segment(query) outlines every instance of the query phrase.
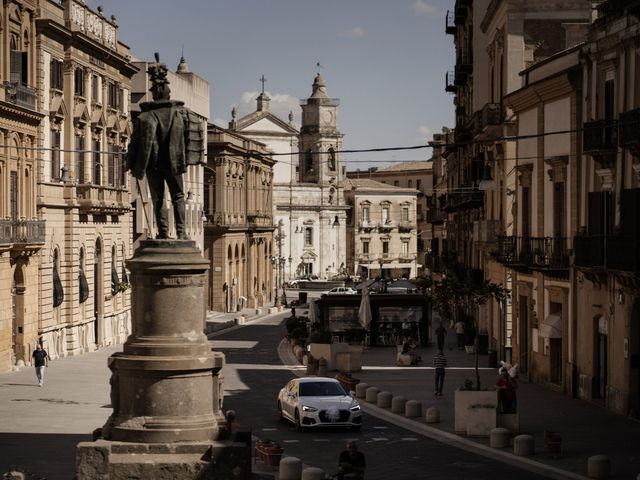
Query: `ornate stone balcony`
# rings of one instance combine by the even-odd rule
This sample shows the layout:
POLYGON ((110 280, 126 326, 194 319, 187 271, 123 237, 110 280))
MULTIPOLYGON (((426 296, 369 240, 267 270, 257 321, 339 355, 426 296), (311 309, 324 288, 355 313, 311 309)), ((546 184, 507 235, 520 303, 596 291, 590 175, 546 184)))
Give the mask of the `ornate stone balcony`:
POLYGON ((6 101, 15 105, 32 110, 36 110, 36 90, 30 87, 18 83, 4 82, 5 92, 5 97, 6 101))
POLYGON ((128 190, 123 190, 118 188, 87 184, 81 184, 76 186, 76 194, 80 212, 86 214, 120 215, 129 211, 131 207, 130 194, 128 190))
POLYGON ((10 245, 22 248, 29 246, 38 247, 45 243, 45 220, 22 220, 0 219, 0 245, 10 245))
POLYGON ((542 271, 548 271, 556 274, 567 275, 569 266, 569 254, 567 246, 567 237, 530 237, 498 236, 496 249, 493 253, 494 257, 498 261, 513 268, 542 271))
POLYGON ((610 168, 615 161, 615 157, 617 145, 617 126, 616 122, 599 120, 583 123, 583 152, 593 157, 601 169, 610 168))

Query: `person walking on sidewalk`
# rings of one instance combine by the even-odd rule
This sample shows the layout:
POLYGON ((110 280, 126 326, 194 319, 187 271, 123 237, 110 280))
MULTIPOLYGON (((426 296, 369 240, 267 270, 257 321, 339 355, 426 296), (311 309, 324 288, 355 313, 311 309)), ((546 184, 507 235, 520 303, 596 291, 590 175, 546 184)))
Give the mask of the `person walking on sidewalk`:
POLYGON ((435 396, 442 396, 443 387, 445 374, 445 370, 447 366, 447 359, 444 354, 442 349, 439 349, 433 360, 433 365, 435 368, 435 396))
POLYGON ((456 332, 457 338, 457 344, 458 350, 463 350, 464 348, 465 326, 464 322, 461 320, 457 320, 459 321, 455 323, 454 327, 456 332))
POLYGON ((445 338, 447 334, 447 332, 445 328, 444 327, 442 322, 440 322, 439 326, 435 331, 437 339, 437 349, 439 350, 443 350, 444 348, 445 338))
POLYGON ((41 344, 37 342, 36 349, 32 354, 33 364, 35 367, 36 376, 38 381, 38 386, 41 387, 43 386, 44 376, 45 372, 45 368, 48 367, 49 359, 48 353, 43 349, 41 344))

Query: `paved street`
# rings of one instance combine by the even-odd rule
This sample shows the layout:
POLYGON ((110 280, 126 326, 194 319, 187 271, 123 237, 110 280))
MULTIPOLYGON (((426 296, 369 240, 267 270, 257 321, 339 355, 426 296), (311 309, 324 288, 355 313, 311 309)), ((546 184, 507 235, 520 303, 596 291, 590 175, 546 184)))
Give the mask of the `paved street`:
POLYGON ((286 455, 295 456, 307 464, 322 468, 329 473, 335 473, 339 454, 344 448, 345 441, 350 438, 357 438, 367 458, 367 480, 434 478, 439 479, 465 478, 482 479, 518 478, 523 479, 544 478, 478 455, 473 454, 421 436, 366 414, 361 433, 347 430, 296 432, 291 424, 279 422, 276 406, 277 391, 294 375, 289 369, 283 368, 277 354, 277 347, 285 332, 284 326, 277 326, 282 314, 263 323, 255 324, 229 332, 222 332, 212 340, 215 348, 225 352, 228 364, 223 371, 229 395, 225 397, 225 408, 236 410, 241 428, 251 428, 255 436, 276 440, 284 447, 286 455))
MULTIPOLYGON (((470 441, 462 437, 434 439, 439 438, 423 419, 409 420, 366 404, 363 430, 359 432, 345 430, 296 432, 291 425, 279 421, 275 401, 279 388, 303 369, 287 356, 288 348, 278 347, 285 332, 283 321, 288 312, 251 320, 249 324, 229 329, 210 336, 214 348, 225 353, 228 362, 223 371, 226 391, 224 408, 236 410, 241 428, 251 430, 256 437, 276 440, 284 446, 286 455, 300 457, 306 464, 320 467, 331 473, 336 471, 337 457, 347 438, 358 438, 368 461, 367 479, 460 478, 547 478, 513 466, 525 462, 510 455, 510 462, 498 461, 495 450, 484 447, 486 440, 470 441), (474 442, 487 450, 485 455, 468 446, 474 442)), ((109 413, 109 372, 106 366, 107 357, 117 349, 107 348, 94 353, 53 361, 47 371, 44 388, 37 388, 32 367, 0 376, 0 473, 14 465, 49 479, 69 479, 73 477, 75 444, 91 438, 91 431, 104 423, 109 413)), ((537 386, 522 383, 519 390, 522 429, 536 437, 536 454, 531 460, 568 470, 567 476, 586 473, 586 456, 605 452, 612 457, 614 478, 635 478, 640 460, 635 447, 640 439, 640 425, 591 405, 549 392, 537 386), (544 455, 540 432, 549 425, 560 426, 565 438, 564 454, 561 460, 551 460, 544 455)), ((424 408, 435 403, 441 408, 442 422, 436 427, 447 436, 452 429, 452 396, 457 385, 472 372, 473 357, 447 348, 450 363, 456 366, 447 373, 444 398, 432 398, 433 371, 427 367, 396 368, 393 364, 393 349, 372 348, 365 350, 365 369, 356 376, 363 381, 398 394, 422 400, 424 408)), ((494 381, 495 369, 483 369, 483 382, 494 381)), ((422 352, 427 366, 434 347, 425 347, 422 352)))

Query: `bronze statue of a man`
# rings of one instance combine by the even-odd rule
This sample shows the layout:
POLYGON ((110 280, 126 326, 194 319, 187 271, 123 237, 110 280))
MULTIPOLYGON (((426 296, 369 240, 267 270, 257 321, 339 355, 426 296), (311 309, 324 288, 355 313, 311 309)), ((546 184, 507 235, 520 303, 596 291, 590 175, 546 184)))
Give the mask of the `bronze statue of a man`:
POLYGON ((185 201, 182 174, 187 170, 187 166, 203 163, 204 141, 201 121, 194 113, 184 106, 184 102, 170 100, 170 91, 166 65, 159 62, 159 54, 155 53, 156 63, 149 66, 148 72, 150 76, 153 101, 140 104, 141 112, 134 121, 132 137, 127 154, 127 167, 137 179, 141 180, 146 176, 153 204, 158 232, 156 239, 168 239, 168 213, 164 203, 165 181, 168 187, 173 207, 176 232, 178 239, 188 239, 185 229, 185 201))

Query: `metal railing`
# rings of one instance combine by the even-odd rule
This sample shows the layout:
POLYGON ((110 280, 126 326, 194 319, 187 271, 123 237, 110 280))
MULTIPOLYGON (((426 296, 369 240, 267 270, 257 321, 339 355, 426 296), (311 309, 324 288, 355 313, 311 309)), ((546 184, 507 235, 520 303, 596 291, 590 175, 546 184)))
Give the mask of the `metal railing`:
POLYGON ((569 267, 569 256, 566 237, 529 237, 499 236, 494 256, 500 262, 511 266, 527 268, 534 270, 567 270, 569 267))
POLYGON ((45 242, 45 220, 22 220, 2 219, 0 222, 0 244, 41 244, 45 242))

